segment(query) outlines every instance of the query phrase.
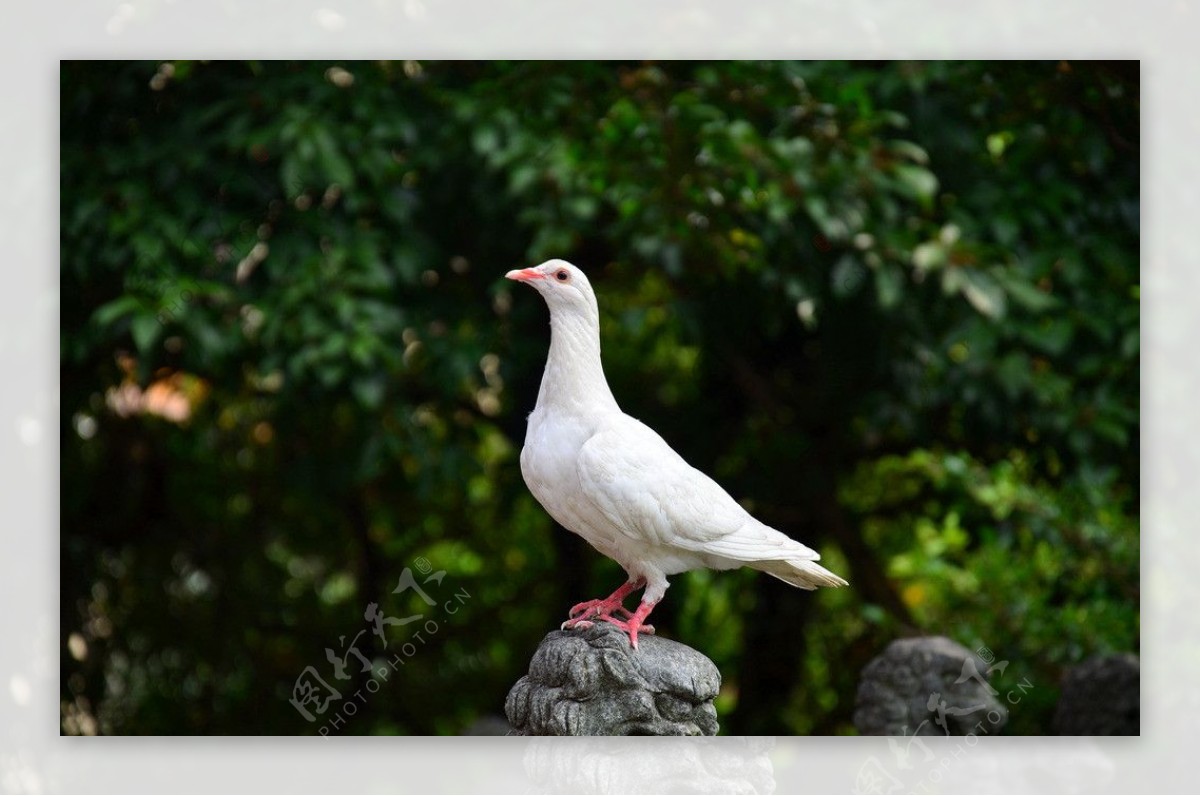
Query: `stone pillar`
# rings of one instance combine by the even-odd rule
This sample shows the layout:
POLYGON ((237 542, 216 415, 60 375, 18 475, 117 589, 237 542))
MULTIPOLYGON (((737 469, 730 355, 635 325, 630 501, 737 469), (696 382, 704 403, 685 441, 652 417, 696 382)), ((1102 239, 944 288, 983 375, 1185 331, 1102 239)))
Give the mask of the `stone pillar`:
POLYGON ((715 735, 719 726, 713 701, 720 689, 720 673, 710 659, 688 646, 651 635, 639 636, 639 649, 632 649, 627 634, 607 622, 597 622, 592 628, 550 632, 540 644, 531 661, 529 671, 511 688, 504 710, 518 735, 715 735))
POLYGON ((988 665, 973 652, 944 636, 898 639, 863 668, 857 694, 854 724, 862 735, 968 735, 981 720, 989 733, 995 733, 1007 723, 1008 713, 1006 705, 995 697, 987 681, 988 665))
POLYGON ((1061 694, 1054 719, 1054 729, 1057 735, 1133 736, 1140 735, 1140 663, 1137 656, 1126 653, 1094 657, 1068 670, 1063 680, 1061 694))

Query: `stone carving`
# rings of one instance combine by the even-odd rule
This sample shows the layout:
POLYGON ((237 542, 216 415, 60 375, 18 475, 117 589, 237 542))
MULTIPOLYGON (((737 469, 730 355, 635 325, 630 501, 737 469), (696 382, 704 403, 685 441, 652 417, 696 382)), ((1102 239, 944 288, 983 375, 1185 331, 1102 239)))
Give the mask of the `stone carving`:
POLYGON ((713 701, 720 688, 720 673, 710 659, 688 646, 651 635, 639 637, 639 649, 631 648, 627 634, 606 622, 598 622, 590 628, 550 632, 541 643, 530 664, 529 673, 517 682, 506 699, 506 714, 518 735, 716 735, 718 724, 713 701))

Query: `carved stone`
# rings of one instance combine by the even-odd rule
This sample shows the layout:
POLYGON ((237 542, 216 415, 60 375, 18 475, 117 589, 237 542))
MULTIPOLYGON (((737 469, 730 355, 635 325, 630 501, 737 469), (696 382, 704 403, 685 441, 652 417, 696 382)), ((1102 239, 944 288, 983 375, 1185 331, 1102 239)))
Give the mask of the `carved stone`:
POLYGON ((1063 680, 1062 689, 1054 720, 1054 731, 1059 735, 1140 736, 1140 663, 1137 656, 1126 653, 1091 658, 1068 671, 1063 680))
POLYGON ((986 683, 988 665, 974 653, 948 638, 938 636, 895 640, 862 670, 853 723, 863 735, 941 735, 994 734, 1007 723, 1008 709, 991 691, 986 683), (983 732, 976 728, 983 721, 983 732))
POLYGON ((639 649, 633 650, 625 633, 609 623, 597 622, 592 628, 550 632, 540 644, 530 664, 529 672, 513 686, 506 701, 506 714, 518 735, 715 735, 719 726, 713 701, 720 688, 720 673, 711 660, 688 646, 651 635, 639 636, 639 649))

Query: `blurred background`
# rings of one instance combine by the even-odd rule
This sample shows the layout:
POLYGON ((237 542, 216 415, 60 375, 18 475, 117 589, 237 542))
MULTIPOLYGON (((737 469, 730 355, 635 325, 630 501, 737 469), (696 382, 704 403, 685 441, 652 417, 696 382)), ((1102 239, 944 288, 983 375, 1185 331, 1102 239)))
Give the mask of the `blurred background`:
POLYGON ((814 547, 851 588, 806 594, 753 571, 679 575, 654 617, 660 633, 700 649, 722 669, 722 733, 849 734, 859 671, 895 637, 941 633, 1009 664, 992 675, 998 690, 1026 679, 1034 686, 1011 711, 1007 734, 1046 734, 1065 668, 1097 653, 1139 651, 1139 76, 1137 63, 547 63, 355 63, 198 62, 61 64, 61 723, 64 734, 458 734, 486 727, 541 640, 577 601, 610 593, 624 573, 549 519, 523 486, 517 459, 549 344, 548 312, 537 294, 501 279, 505 271, 561 256, 585 269, 599 296, 606 371, 618 401, 767 522, 814 547))

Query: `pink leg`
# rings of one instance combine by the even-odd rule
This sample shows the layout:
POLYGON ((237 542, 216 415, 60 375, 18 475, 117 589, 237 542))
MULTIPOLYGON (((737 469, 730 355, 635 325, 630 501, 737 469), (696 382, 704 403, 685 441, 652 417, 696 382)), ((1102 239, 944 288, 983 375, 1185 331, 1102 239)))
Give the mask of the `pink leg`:
POLYGON ((654 634, 654 627, 643 623, 657 603, 642 601, 636 611, 625 621, 609 616, 601 616, 600 618, 615 625, 629 634, 632 647, 636 650, 638 646, 637 639, 639 631, 648 634, 654 634))
POLYGON ((615 612, 621 612, 627 617, 633 616, 623 605, 623 600, 630 594, 643 586, 645 582, 639 579, 626 582, 607 598, 587 601, 574 605, 569 612, 569 619, 563 625, 564 629, 580 626, 587 627, 592 623, 586 621, 591 618, 608 619, 615 612))

